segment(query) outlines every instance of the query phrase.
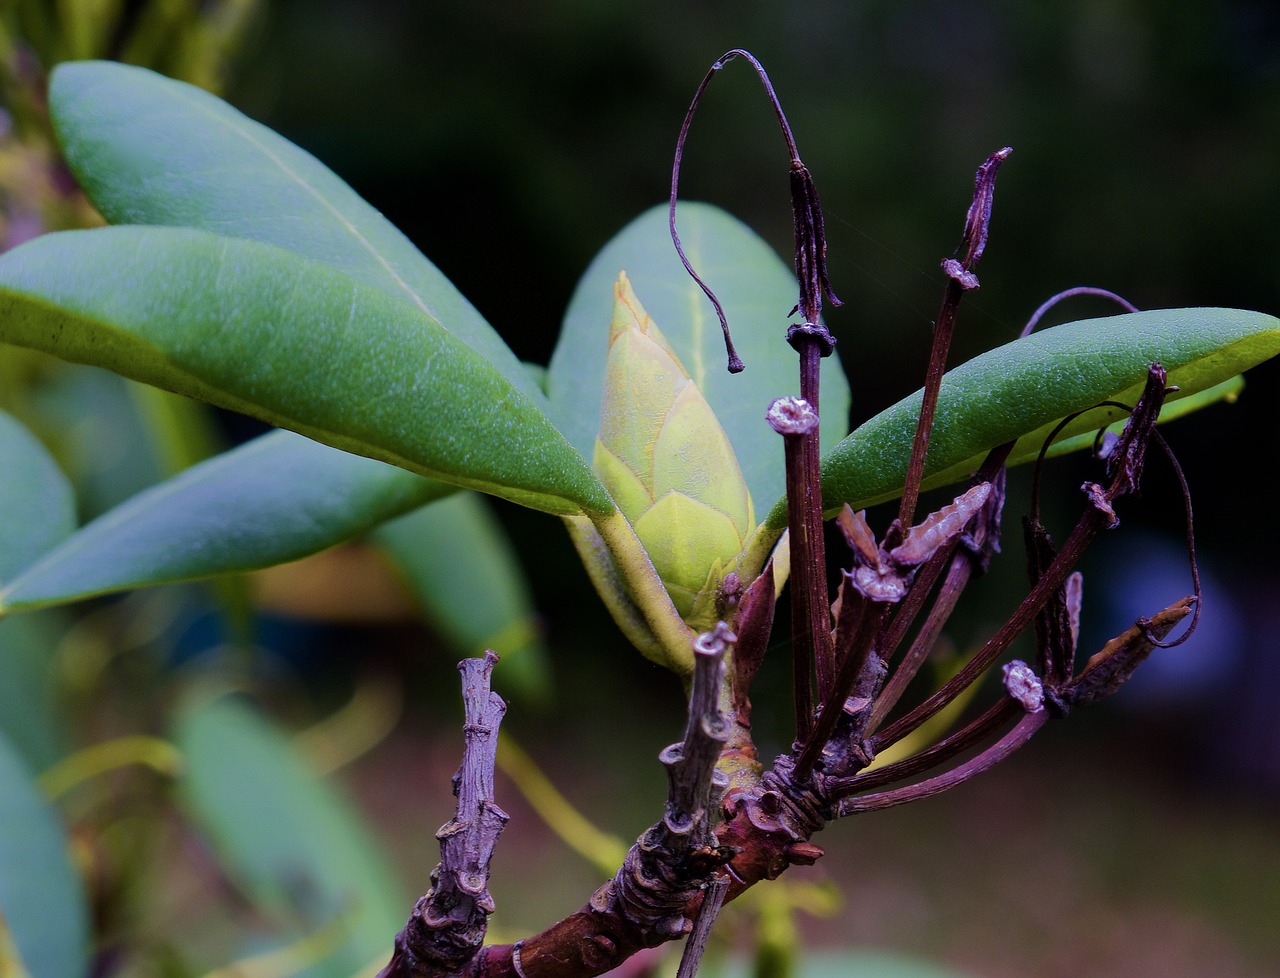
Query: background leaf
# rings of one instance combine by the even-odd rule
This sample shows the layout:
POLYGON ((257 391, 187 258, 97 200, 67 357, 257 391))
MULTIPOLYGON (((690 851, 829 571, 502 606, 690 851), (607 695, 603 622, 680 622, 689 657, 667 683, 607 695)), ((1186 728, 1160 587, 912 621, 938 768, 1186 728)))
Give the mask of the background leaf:
POLYGON ((61 63, 52 74, 49 106, 65 157, 90 199, 110 223, 190 227, 275 244, 300 255, 338 267, 356 279, 411 302, 486 359, 535 403, 545 404, 541 393, 500 337, 439 270, 426 259, 403 234, 312 155, 203 90, 144 69, 111 62, 61 63))
POLYGON ((66 623, 57 612, 33 614, 0 621, 0 661, 3 665, 4 680, 0 684, 0 732, 33 770, 43 771, 65 755, 67 748, 70 716, 61 697, 57 674, 59 658, 54 654, 66 630, 66 623))
MULTIPOLYGON (((619 271, 626 271, 638 298, 678 354, 729 435, 758 511, 782 494, 784 486, 781 440, 764 421, 764 412, 775 397, 798 393, 798 360, 784 340, 790 311, 799 292, 794 274, 762 239, 728 213, 706 204, 681 203, 677 214, 683 246, 692 264, 720 299, 746 370, 734 376, 727 372, 723 336, 713 306, 681 265, 669 235, 667 206, 652 208, 626 226, 597 255, 575 289, 549 369, 548 388, 556 423, 579 452, 590 458, 598 425, 615 285, 619 271)), ((847 430, 850 397, 848 384, 836 355, 823 361, 823 443, 830 449, 847 430)))
POLYGON ((390 956, 393 938, 407 918, 413 904, 380 853, 380 847, 356 813, 334 789, 312 773, 284 736, 244 703, 229 697, 189 703, 177 717, 175 739, 188 765, 179 786, 183 800, 203 829, 226 872, 258 908, 276 920, 285 936, 293 938, 317 931, 342 917, 349 936, 315 973, 347 978, 369 965, 380 955, 390 956))
POLYGON ((117 227, 42 236, 0 257, 0 337, 76 361, 94 363, 143 381, 257 416, 334 445, 554 513, 611 512, 614 506, 582 457, 572 449, 539 408, 483 359, 410 302, 356 282, 347 274, 271 245, 180 228, 117 227))
POLYGON ((501 656, 499 675, 505 696, 513 688, 535 698, 546 698, 551 688, 550 666, 524 576, 509 540, 486 500, 476 494, 463 492, 383 524, 370 535, 396 564, 428 619, 462 657, 478 655, 491 648, 501 656))
MULTIPOLYGON (((942 387, 926 473, 948 473, 957 478, 973 470, 988 449, 1021 437, 1017 455, 1026 460, 1030 446, 1037 448, 1056 420, 1109 399, 1133 404, 1151 362, 1160 361, 1169 372, 1169 382, 1182 388, 1173 398, 1187 397, 1223 382, 1280 352, 1280 320, 1260 313, 1225 309, 1179 309, 1149 311, 1061 325, 984 353, 947 373, 942 387)), ((846 502, 858 508, 896 497, 901 490, 920 403, 920 391, 871 418, 840 443, 823 461, 823 502, 829 512, 846 502)), ((1070 426, 1064 437, 1108 423, 1115 417, 1089 413, 1070 426)), ((771 526, 785 526, 785 504, 777 504, 767 518, 771 526)))
POLYGON ((70 483, 57 464, 34 435, 7 413, 0 412, 0 515, 0 585, 9 580, 18 570, 70 534, 76 526, 75 501, 70 483))
POLYGON ((289 432, 272 432, 198 465, 144 492, 87 525, 27 569, 0 592, 0 612, 21 611, 120 590, 273 566, 314 553, 426 502, 452 492, 453 488, 376 461, 336 450, 289 432))
POLYGON ((38 791, 27 768, 7 739, 0 733, 0 908, 31 978, 75 978, 88 974, 89 926, 85 894, 68 856, 68 841, 57 814, 38 791))

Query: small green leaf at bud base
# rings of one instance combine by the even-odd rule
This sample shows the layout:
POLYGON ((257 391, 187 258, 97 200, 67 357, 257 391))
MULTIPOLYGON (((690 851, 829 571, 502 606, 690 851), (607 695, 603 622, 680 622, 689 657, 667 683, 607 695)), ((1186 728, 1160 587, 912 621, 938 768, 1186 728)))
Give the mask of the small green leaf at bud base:
POLYGON ((595 471, 632 525, 681 616, 688 620, 711 603, 698 598, 714 592, 724 574, 732 570, 755 523, 751 498, 732 447, 722 426, 676 353, 640 304, 624 272, 617 281, 599 429, 593 460, 595 471))

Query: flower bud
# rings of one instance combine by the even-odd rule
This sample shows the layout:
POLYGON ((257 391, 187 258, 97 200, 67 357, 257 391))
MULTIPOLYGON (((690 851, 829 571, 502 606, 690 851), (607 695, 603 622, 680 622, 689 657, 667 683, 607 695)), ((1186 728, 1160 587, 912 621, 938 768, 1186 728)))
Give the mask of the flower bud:
POLYGON ((724 575, 732 570, 755 523, 750 495, 728 438, 711 408, 663 334, 641 306, 623 272, 617 283, 598 435, 593 460, 595 470, 634 529, 681 616, 687 620, 712 611, 714 593, 724 575))

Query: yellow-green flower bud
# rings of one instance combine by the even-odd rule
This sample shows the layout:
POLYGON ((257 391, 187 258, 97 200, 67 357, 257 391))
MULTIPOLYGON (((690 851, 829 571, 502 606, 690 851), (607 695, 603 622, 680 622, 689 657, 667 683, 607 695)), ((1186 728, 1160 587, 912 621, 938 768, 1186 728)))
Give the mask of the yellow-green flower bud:
POLYGON ((755 523, 751 499, 731 444, 711 408, 660 330, 640 305, 624 272, 617 282, 599 430, 593 460, 595 470, 635 530, 682 618, 711 613, 710 599, 724 574, 733 568, 755 523))

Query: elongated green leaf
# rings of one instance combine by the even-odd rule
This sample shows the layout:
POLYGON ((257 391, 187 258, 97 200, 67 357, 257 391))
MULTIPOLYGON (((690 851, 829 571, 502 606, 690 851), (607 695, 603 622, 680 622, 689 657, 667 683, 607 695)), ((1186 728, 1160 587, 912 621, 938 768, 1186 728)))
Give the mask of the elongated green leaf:
POLYGON ((356 279, 408 301, 476 351, 541 408, 546 401, 499 336, 438 269, 425 258, 404 235, 312 155, 203 90, 141 68, 101 61, 62 64, 55 69, 50 86, 50 110, 67 160, 94 204, 110 223, 183 226, 275 244, 300 255, 338 267, 356 279))
MULTIPOLYGON (((1063 429, 1045 455, 1050 458, 1093 448, 1099 431, 1104 426, 1117 435, 1122 430, 1128 414, 1118 408, 1106 407, 1092 410, 1063 429)), ((1243 376, 1237 375, 1221 383, 1185 396, 1179 394, 1167 400, 1160 414, 1160 423, 1164 424, 1219 402, 1234 403, 1245 385, 1243 376)), ((1056 423, 1018 439, 1007 463, 1012 466, 1034 461, 1056 423)), ((972 458, 960 464, 931 474, 924 482, 925 489, 951 484, 967 478, 980 463, 980 459, 972 458)), ((1139 391, 1135 387, 1116 401, 1131 404, 1139 391)))
POLYGON ((278 430, 200 464, 144 492, 84 527, 28 568, 0 592, 0 614, 77 600, 103 593, 270 566, 303 557, 362 532, 382 521, 453 491, 451 487, 376 461, 336 450, 290 432, 278 430))
POLYGON ((50 455, 33 435, 7 413, 0 412, 0 585, 9 580, 18 570, 70 534, 75 528, 75 499, 69 482, 50 455))
MULTIPOLYGON (((781 495, 784 485, 781 439, 762 419, 770 403, 779 396, 798 393, 798 361, 785 341, 789 310, 795 305, 798 291, 794 274, 762 240, 732 216, 708 204, 682 203, 677 211, 681 238, 691 263, 721 300, 746 370, 734 376, 727 372, 723 337, 714 308, 683 267, 672 246, 665 205, 645 212, 615 236, 593 261, 575 290, 549 370, 548 387, 556 423, 576 448, 590 458, 598 428, 615 286, 619 271, 625 271, 638 298, 668 340, 724 427, 758 508, 781 495)), ((837 356, 823 361, 822 382, 823 440, 830 449, 847 430, 850 393, 837 356)))
POLYGON ((36 347, 71 360, 94 363, 142 381, 251 414, 340 448, 393 463, 434 478, 496 494, 551 513, 612 512, 613 504, 586 463, 535 405, 480 356, 410 302, 357 282, 345 273, 269 244, 186 229, 118 227, 46 235, 0 257, 0 339, 36 347))
MULTIPOLYGON (((1179 386, 1175 400, 1207 390, 1280 352, 1280 320, 1261 313, 1224 309, 1179 309, 1149 311, 1057 326, 982 354, 946 374, 942 387, 926 472, 958 479, 975 469, 988 449, 1018 439, 1014 458, 1031 459, 1058 420, 1108 399, 1133 405, 1151 363, 1158 361, 1169 371, 1169 383, 1179 386)), ((896 497, 901 491, 922 395, 918 391, 863 424, 826 457, 823 464, 823 502, 830 513, 846 502, 857 508, 896 497)), ((1120 413, 1102 411, 1085 414, 1062 433, 1064 439, 1112 422, 1120 413)), ((775 528, 786 525, 785 504, 776 505, 766 521, 775 528)))
POLYGON ((87 907, 83 887, 70 862, 66 835, 55 811, 41 795, 25 765, 4 736, 0 734, 0 910, 12 934, 20 956, 32 978, 78 978, 88 973, 89 932, 87 907))
POLYGON ((461 493, 381 525, 371 536, 397 565, 430 622, 452 644, 454 653, 462 657, 482 655, 487 648, 502 656, 497 677, 505 694, 513 689, 533 697, 544 697, 550 690, 549 663, 525 579, 510 542, 486 500, 472 493, 461 493))
MULTIPOLYGON (((144 387, 112 373, 77 364, 64 363, 59 369, 46 369, 40 383, 26 388, 30 401, 24 419, 45 443, 68 476, 74 488, 80 520, 92 519, 164 477, 132 390, 144 387)), ((0 347, 0 354, 7 356, 32 356, 36 361, 48 364, 47 356, 6 344, 0 347)), ((183 400, 160 390, 157 395, 183 400)))
POLYGON ((360 972, 382 953, 389 957, 394 936, 403 925, 412 904, 363 821, 334 788, 312 773, 284 736, 242 702, 221 698, 187 706, 177 718, 175 738, 187 766, 178 787, 184 802, 203 829, 223 868, 258 908, 278 921, 283 937, 314 933, 339 920, 347 936, 314 973, 346 977, 360 972))

